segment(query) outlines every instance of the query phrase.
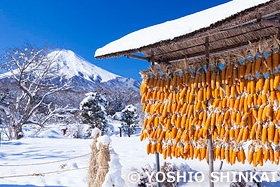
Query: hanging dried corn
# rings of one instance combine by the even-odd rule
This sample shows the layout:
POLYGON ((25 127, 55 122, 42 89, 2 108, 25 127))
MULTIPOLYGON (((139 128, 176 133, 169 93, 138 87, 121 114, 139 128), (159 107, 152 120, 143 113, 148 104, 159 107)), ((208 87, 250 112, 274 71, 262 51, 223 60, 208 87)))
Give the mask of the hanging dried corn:
POLYGON ((187 159, 196 159, 208 161, 209 157, 207 149, 207 133, 209 128, 214 146, 214 159, 225 160, 232 164, 239 162, 244 164, 246 159, 243 147, 244 142, 252 141, 248 148, 247 160, 250 164, 262 166, 268 159, 275 164, 279 163, 279 148, 280 92, 279 85, 280 81, 279 60, 279 41, 275 36, 271 41, 261 40, 256 44, 249 43, 248 49, 244 49, 233 55, 210 58, 210 63, 206 70, 204 65, 189 65, 188 60, 175 62, 170 65, 162 64, 151 66, 149 70, 140 72, 143 80, 140 89, 145 117, 140 140, 148 139, 147 153, 152 155, 156 151, 163 154, 164 158, 171 157, 187 159))

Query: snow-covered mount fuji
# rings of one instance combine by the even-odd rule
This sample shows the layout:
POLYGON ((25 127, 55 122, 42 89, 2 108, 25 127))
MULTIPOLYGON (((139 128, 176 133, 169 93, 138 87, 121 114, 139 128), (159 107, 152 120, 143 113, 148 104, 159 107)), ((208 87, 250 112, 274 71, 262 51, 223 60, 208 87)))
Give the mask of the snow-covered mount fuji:
POLYGON ((61 76, 67 79, 70 79, 74 77, 79 77, 91 82, 106 82, 110 80, 118 78, 119 76, 105 70, 99 67, 98 67, 91 63, 87 61, 70 50, 55 50, 48 54, 49 57, 57 63, 54 63, 55 68, 56 68, 61 76))
POLYGON ((58 73, 62 79, 58 80, 61 81, 70 80, 73 86, 72 90, 77 91, 91 91, 97 88, 101 88, 105 90, 124 89, 128 89, 128 88, 133 90, 138 91, 140 86, 140 82, 134 79, 130 78, 125 78, 105 70, 87 61, 70 50, 56 50, 47 55, 55 61, 54 65, 58 72, 58 73))

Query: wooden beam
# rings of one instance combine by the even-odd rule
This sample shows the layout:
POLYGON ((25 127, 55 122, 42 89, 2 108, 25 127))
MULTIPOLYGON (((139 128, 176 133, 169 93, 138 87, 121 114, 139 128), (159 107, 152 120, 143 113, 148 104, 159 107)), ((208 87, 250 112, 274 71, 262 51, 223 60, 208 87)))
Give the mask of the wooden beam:
MULTIPOLYGON (((256 17, 256 19, 251 20, 247 22, 237 25, 229 27, 225 29, 221 29, 220 31, 227 31, 239 29, 246 27, 252 26, 260 24, 262 19, 267 20, 273 21, 277 20, 277 15, 278 13, 279 15, 280 11, 276 11, 276 12, 271 13, 264 16, 264 18, 261 14, 257 14, 256 17)), ((270 25, 268 26, 272 26, 274 25, 270 25)))
MULTIPOLYGON (((232 45, 231 45, 224 47, 214 49, 210 50, 209 49, 209 54, 212 55, 216 55, 224 53, 231 51, 233 51, 244 48, 248 46, 248 41, 246 41, 244 42, 239 43, 232 45)), ((198 58, 205 58, 205 51, 200 51, 200 52, 189 54, 187 56, 189 60, 195 59, 198 58)), ((173 58, 165 59, 165 60, 170 62, 182 60, 186 57, 185 56, 179 59, 171 59, 173 58)), ((263 37, 265 39, 270 39, 272 35, 268 35, 263 37)), ((253 43, 254 43, 260 40, 258 38, 254 40, 249 40, 253 43)), ((208 43, 211 44, 211 42, 208 43)))
MULTIPOLYGON (((260 31, 264 29, 267 29, 273 26, 266 26, 268 27, 263 27, 252 30, 249 32, 244 32, 232 35, 226 38, 213 40, 208 42, 210 43, 209 44, 233 38, 238 37, 245 34, 255 32, 260 31)), ((202 44, 199 44, 183 48, 178 49, 176 50, 165 52, 166 53, 155 54, 155 57, 165 55, 172 53, 180 52, 190 49, 200 47, 204 45, 204 43, 200 43, 202 44)), ((187 54, 188 58, 191 57, 196 56, 196 53, 191 53, 193 54, 187 54)), ((205 54, 205 51, 201 51, 200 54, 200 56, 205 54)), ((168 61, 174 60, 178 60, 176 59, 164 59, 168 61)), ((222 48, 218 48, 222 50, 224 49, 222 48)), ((240 45, 238 44, 233 44, 236 45, 240 45)), ((247 43, 247 42, 248 41, 244 42, 247 43)), ((213 35, 208 35, 211 36, 213 35)), ((199 36, 198 38, 200 38, 199 36)), ((227 48, 226 46, 225 48, 227 48)))
POLYGON ((126 54, 128 55, 124 55, 128 58, 136 58, 134 59, 142 60, 150 62, 150 58, 146 57, 144 57, 136 55, 130 54, 126 54))
POLYGON ((262 24, 275 27, 280 28, 280 23, 269 20, 263 19, 259 22, 262 24))

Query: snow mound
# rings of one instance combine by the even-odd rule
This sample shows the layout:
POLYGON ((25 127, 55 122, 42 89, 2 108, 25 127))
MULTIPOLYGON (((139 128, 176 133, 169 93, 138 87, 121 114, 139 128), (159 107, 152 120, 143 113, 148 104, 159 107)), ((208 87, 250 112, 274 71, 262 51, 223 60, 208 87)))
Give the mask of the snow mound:
POLYGON ((109 145, 111 142, 111 140, 109 136, 105 135, 104 135, 98 138, 98 146, 100 143, 104 145, 109 145))
POLYGON ((121 112, 117 112, 111 117, 115 120, 122 120, 122 117, 123 113, 121 112))
POLYGON ((65 138, 61 133, 53 129, 48 129, 44 131, 43 131, 36 136, 38 138, 65 138))
POLYGON ((119 161, 119 157, 111 147, 110 152, 110 158, 109 167, 109 171, 106 176, 105 179, 104 183, 103 183, 102 187, 107 187, 120 186, 124 186, 125 182, 121 176, 121 172, 122 166, 119 161))
POLYGON ((101 135, 101 131, 97 128, 94 128, 91 133, 91 137, 96 138, 96 137, 101 135))
POLYGON ((123 112, 127 110, 132 112, 136 112, 136 107, 133 105, 128 105, 121 111, 123 112))

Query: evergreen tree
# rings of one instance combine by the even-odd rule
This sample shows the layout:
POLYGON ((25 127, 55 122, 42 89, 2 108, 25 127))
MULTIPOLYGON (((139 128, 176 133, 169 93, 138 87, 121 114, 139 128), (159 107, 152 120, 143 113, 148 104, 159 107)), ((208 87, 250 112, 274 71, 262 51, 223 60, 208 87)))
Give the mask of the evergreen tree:
POLYGON ((102 131, 102 133, 106 132, 107 130, 107 124, 105 108, 106 104, 106 99, 101 95, 97 92, 92 93, 91 91, 90 93, 86 94, 87 97, 80 103, 81 117, 81 119, 82 123, 89 124, 88 134, 90 137, 91 130, 95 128, 96 127, 102 131))
POLYGON ((122 120, 120 121, 125 122, 121 124, 121 127, 124 133, 128 135, 128 137, 135 133, 136 129, 136 124, 138 121, 138 115, 136 111, 136 107, 133 106, 133 105, 129 105, 125 107, 125 108, 122 112, 122 120))

